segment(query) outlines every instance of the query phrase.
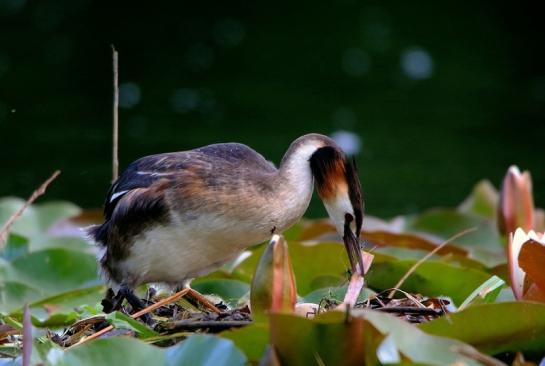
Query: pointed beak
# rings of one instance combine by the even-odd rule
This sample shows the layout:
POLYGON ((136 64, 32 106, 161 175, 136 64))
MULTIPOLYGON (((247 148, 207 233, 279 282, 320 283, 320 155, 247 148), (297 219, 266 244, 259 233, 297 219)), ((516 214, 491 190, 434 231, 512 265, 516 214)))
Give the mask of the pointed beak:
POLYGON ((350 214, 346 214, 345 217, 344 230, 343 239, 345 246, 349 259, 351 267, 352 273, 357 273, 363 277, 364 273, 364 265, 362 252, 359 243, 359 238, 357 238, 353 232, 350 227, 352 222, 355 218, 350 214))

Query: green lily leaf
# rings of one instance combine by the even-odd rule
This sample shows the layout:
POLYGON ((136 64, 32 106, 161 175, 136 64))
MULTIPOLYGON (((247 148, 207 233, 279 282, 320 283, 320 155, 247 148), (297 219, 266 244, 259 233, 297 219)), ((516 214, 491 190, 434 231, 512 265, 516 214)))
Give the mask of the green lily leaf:
POLYGON ((330 312, 316 316, 313 320, 298 316, 287 314, 270 314, 271 342, 283 364, 296 365, 309 365, 313 364, 328 365, 377 364, 376 349, 384 336, 375 327, 363 318, 353 318, 347 321, 346 315, 340 312, 330 312))
MULTIPOLYGON (((402 289, 409 292, 422 294, 426 296, 448 296, 457 304, 461 304, 473 291, 490 277, 488 273, 473 269, 456 266, 441 262, 429 261, 421 264, 407 279, 402 285, 402 289)), ((375 262, 367 274, 367 280, 370 287, 376 290, 380 291, 394 287, 398 282, 417 261, 411 260, 397 260, 395 261, 385 260, 379 256, 375 256, 375 262)))
POLYGON ((26 303, 31 302, 43 297, 47 296, 46 292, 41 289, 32 287, 26 284, 9 280, 5 280, 5 276, 0 276, 0 313, 7 314, 17 309, 19 309, 26 303))
POLYGON ((354 317, 361 317, 369 322, 381 333, 393 338, 393 340, 400 354, 411 362, 429 365, 451 365, 455 364, 466 365, 482 365, 475 359, 484 359, 488 358, 469 345, 454 339, 434 336, 427 334, 413 325, 391 315, 375 311, 362 309, 353 312, 354 317), (470 357, 466 355, 479 356, 477 357, 470 357))
MULTIPOLYGON (((330 287, 318 289, 308 294, 304 297, 303 301, 307 303, 312 303, 319 304, 323 299, 336 300, 339 302, 342 302, 345 296, 348 286, 349 285, 334 287, 330 287)), ((375 295, 376 292, 368 288, 363 288, 357 300, 358 303, 362 302, 375 295)))
POLYGON ((238 280, 228 279, 198 279, 193 281, 191 285, 193 289, 203 294, 211 294, 219 296, 222 299, 230 306, 236 306, 241 298, 249 292, 250 288, 249 284, 238 280))
POLYGON ((49 365, 56 366, 81 366, 114 365, 146 366, 151 365, 221 365, 245 365, 247 360, 243 353, 235 347, 232 341, 218 337, 206 335, 189 336, 185 341, 175 346, 164 349, 150 345, 140 340, 127 337, 114 337, 96 340, 65 351, 55 348, 50 349, 44 361, 49 365))
POLYGON ((166 350, 164 366, 189 365, 224 366, 231 366, 246 365, 247 360, 243 353, 237 348, 231 340, 221 338, 216 336, 206 335, 196 335, 188 337, 183 343, 166 350))
POLYGON ((495 220, 499 199, 499 193, 490 181, 486 180, 482 180, 475 185, 471 193, 458 208, 460 212, 476 214, 491 220, 495 220))
MULTIPOLYGON (((79 207, 69 202, 57 201, 53 201, 39 204, 35 204, 27 208, 17 220, 12 227, 11 232, 19 234, 27 237, 33 239, 42 237, 47 230, 56 222, 62 219, 78 214, 81 210, 79 207)), ((18 211, 25 202, 25 200, 12 197, 0 198, 0 223, 6 222, 14 213, 18 211)))
POLYGON ((18 257, 10 263, 0 263, 0 312, 8 313, 20 307, 26 302, 31 302, 63 292, 98 283, 96 264, 96 260, 93 255, 59 248, 42 250, 18 257))
POLYGON ((458 339, 474 346, 483 352, 494 355, 505 352, 545 352, 545 304, 526 302, 520 301, 489 304, 482 304, 468 307, 462 311, 450 314, 448 318, 440 318, 420 325, 419 328, 430 334, 458 339))
POLYGON ((11 261, 21 256, 28 254, 29 250, 28 240, 26 237, 16 234, 10 234, 8 238, 7 242, 0 256, 7 261, 11 261))
MULTIPOLYGON (((34 302, 29 305, 29 309, 31 313, 33 325, 37 327, 45 327, 52 328, 70 325, 80 316, 81 310, 76 311, 79 307, 88 308, 87 304, 98 304, 103 297, 105 292, 105 286, 100 285, 86 288, 72 290, 44 298, 34 302)), ((10 315, 21 318, 22 314, 20 309, 16 312, 10 315)))
POLYGON ((8 279, 15 280, 40 289, 52 294, 73 289, 97 280, 96 258, 92 255, 70 250, 56 248, 33 252, 26 256, 18 258, 11 263, 11 268, 8 272, 8 279))
POLYGON ((158 336, 159 334, 142 323, 135 319, 129 316, 118 311, 105 315, 106 320, 112 325, 116 328, 120 328, 133 330, 138 334, 140 338, 144 339, 152 337, 158 336))
POLYGON ((420 215, 412 216, 406 220, 405 229, 410 232, 427 234, 445 240, 467 229, 476 228, 476 230, 456 239, 453 244, 468 250, 470 258, 477 260, 489 268, 506 262, 502 240, 497 230, 495 222, 477 215, 460 212, 450 209, 432 209, 420 215))
POLYGON ((54 328, 58 328, 70 325, 77 321, 79 317, 79 313, 75 311, 70 311, 72 312, 56 313, 48 317, 43 319, 43 320, 36 317, 32 316, 31 320, 33 326, 41 328, 48 328, 52 329, 54 328))
POLYGON ((108 365, 124 365, 139 366, 160 365, 164 364, 165 358, 165 351, 155 346, 149 345, 142 341, 133 338, 125 337, 110 337, 112 338, 98 339, 66 351, 54 348, 48 352, 46 360, 47 364, 54 366, 85 366, 108 365))
MULTIPOLYGON (((322 243, 315 245, 306 245, 299 242, 289 242, 289 254, 297 282, 297 289, 299 294, 303 296, 315 290, 326 287, 336 287, 348 281, 347 270, 349 267, 348 258, 345 250, 341 243, 322 243)), ((260 247, 256 250, 250 256, 234 269, 232 276, 243 281, 251 281, 254 272, 258 261, 264 251, 265 247, 260 247)))
POLYGON ((269 328, 268 323, 254 323, 250 325, 242 328, 229 330, 219 333, 220 337, 232 340, 237 347, 244 352, 249 361, 257 364, 261 359, 269 342, 269 328))
POLYGON ((413 232, 422 232, 434 235, 445 240, 458 233, 470 228, 478 228, 473 232, 469 233, 455 240, 455 244, 460 246, 469 250, 476 248, 485 249, 494 252, 504 251, 502 243, 494 222, 475 215, 468 214, 449 209, 433 209, 422 214, 412 217, 406 221, 406 230, 413 232))
POLYGON ((490 303, 495 301, 499 294, 501 290, 505 285, 505 281, 500 278, 496 276, 493 276, 485 282, 471 293, 458 308, 458 311, 461 311, 467 307, 467 306, 482 303, 490 303))

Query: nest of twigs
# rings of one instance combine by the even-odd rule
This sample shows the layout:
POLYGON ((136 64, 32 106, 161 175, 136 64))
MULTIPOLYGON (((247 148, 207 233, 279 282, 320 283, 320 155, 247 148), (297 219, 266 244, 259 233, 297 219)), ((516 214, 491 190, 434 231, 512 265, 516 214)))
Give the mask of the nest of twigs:
MULTIPOLYGON (((156 340, 152 338, 152 343, 162 346, 170 346, 182 340, 191 333, 217 333, 229 329, 243 327, 252 323, 251 313, 247 306, 235 309, 230 309, 223 303, 214 304, 221 311, 217 313, 203 308, 188 306, 187 302, 176 302, 166 304, 150 312, 152 324, 145 325, 161 335, 156 340)), ((371 309, 390 313, 411 323, 421 323, 429 321, 448 313, 449 301, 441 298, 427 298, 417 294, 411 294, 404 292, 399 292, 396 298, 390 297, 390 291, 385 291, 365 301, 356 304, 355 309, 371 309)), ((69 347, 80 343, 88 338, 95 338, 96 333, 102 332, 111 325, 104 316, 94 316, 77 322, 64 330, 61 334, 50 332, 48 338, 63 347, 69 347)), ((110 337, 116 335, 136 336, 136 331, 125 329, 112 329, 100 335, 100 337, 110 337)), ((328 311, 333 309, 340 305, 340 301, 325 298, 320 303, 319 312, 328 311)), ((149 295, 141 300, 150 306, 161 299, 149 295)), ((120 309, 126 314, 133 312, 129 304, 120 309)), ((316 314, 308 314, 309 318, 316 314)))

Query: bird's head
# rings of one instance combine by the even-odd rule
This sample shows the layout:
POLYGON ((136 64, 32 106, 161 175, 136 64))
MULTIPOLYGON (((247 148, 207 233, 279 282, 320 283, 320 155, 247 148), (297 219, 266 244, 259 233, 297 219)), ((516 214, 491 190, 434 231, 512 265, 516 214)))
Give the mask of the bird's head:
POLYGON ((310 167, 315 180, 316 189, 326 209, 338 232, 343 238, 353 272, 357 272, 363 275, 363 261, 359 243, 359 239, 362 227, 363 215, 363 204, 360 183, 354 159, 349 158, 332 140, 328 145, 317 148, 310 158, 310 167))

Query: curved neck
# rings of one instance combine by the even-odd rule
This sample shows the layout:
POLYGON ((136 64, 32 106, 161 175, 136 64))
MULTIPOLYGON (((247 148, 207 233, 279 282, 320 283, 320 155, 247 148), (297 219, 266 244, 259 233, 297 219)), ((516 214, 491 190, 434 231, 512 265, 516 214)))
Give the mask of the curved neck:
POLYGON ((310 196, 313 190, 314 178, 310 166, 309 160, 318 147, 310 144, 303 145, 292 147, 287 151, 282 160, 279 169, 279 174, 283 181, 289 185, 291 189, 296 189, 301 193, 310 191, 310 196))
POLYGON ((294 143, 286 153, 281 162, 279 169, 276 174, 274 186, 275 193, 274 195, 278 205, 282 211, 282 223, 278 229, 282 230, 290 226, 300 219, 307 209, 311 199, 314 188, 314 180, 310 166, 309 159, 319 146, 315 144, 296 144, 294 143))

